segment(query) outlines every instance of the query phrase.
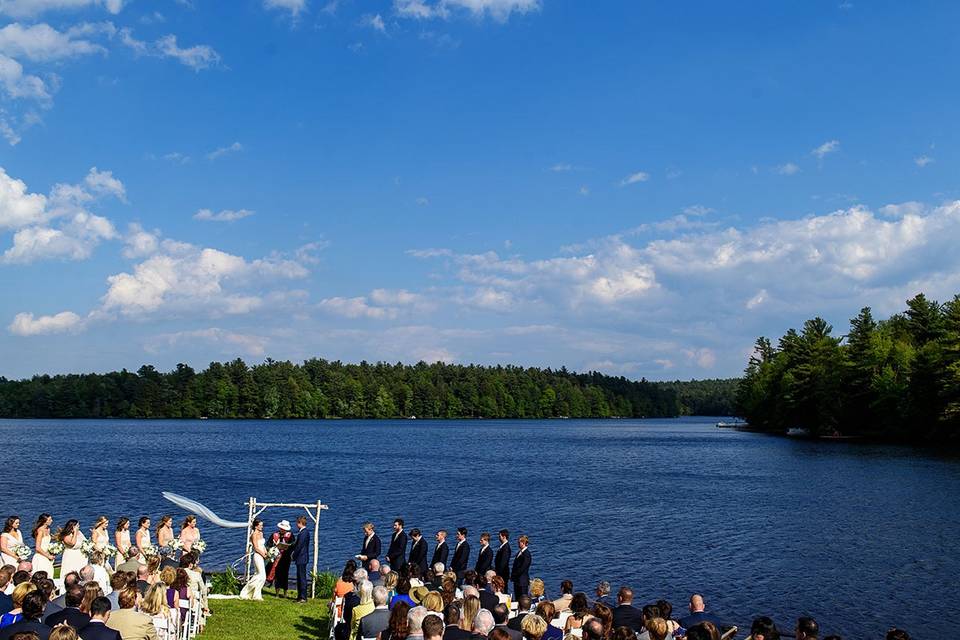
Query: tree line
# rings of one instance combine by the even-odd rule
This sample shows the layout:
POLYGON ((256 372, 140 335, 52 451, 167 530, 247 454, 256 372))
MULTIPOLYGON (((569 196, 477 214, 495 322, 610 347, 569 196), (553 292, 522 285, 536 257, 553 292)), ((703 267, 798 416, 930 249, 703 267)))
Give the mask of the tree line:
MULTIPOLYGON (((700 400, 711 397, 707 390, 691 389, 687 396, 677 389, 685 383, 658 383, 604 375, 596 372, 576 373, 562 369, 417 363, 413 365, 378 363, 349 364, 313 358, 300 364, 270 360, 251 366, 239 359, 224 363, 214 362, 199 373, 185 363, 166 373, 146 364, 134 373, 126 370, 101 374, 39 375, 23 380, 0 379, 0 418, 264 418, 287 419, 332 418, 548 418, 667 417, 697 413, 713 406, 700 400)), ((728 405, 733 406, 732 386, 728 405)))
POLYGON ((960 435, 960 294, 943 305, 920 294, 906 302, 907 309, 885 320, 876 320, 868 306, 852 319, 846 336, 835 336, 830 325, 820 317, 806 321, 799 332, 790 328, 775 346, 766 338, 758 339, 737 391, 737 410, 756 429, 778 433, 794 427, 807 429, 814 435, 841 435, 905 441, 956 441, 960 435))

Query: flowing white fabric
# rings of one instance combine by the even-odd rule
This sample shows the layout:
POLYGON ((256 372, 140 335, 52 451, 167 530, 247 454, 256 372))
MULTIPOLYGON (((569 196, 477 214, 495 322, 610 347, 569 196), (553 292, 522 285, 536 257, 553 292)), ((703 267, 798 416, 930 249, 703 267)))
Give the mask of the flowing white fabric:
POLYGON ((83 533, 78 530, 74 547, 66 547, 62 555, 61 570, 61 576, 66 576, 70 571, 78 571, 88 564, 86 556, 79 550, 80 546, 85 539, 83 533))
MULTIPOLYGON (((15 534, 8 532, 1 534, 6 539, 8 548, 12 551, 14 546, 22 544, 22 535, 18 530, 16 536, 15 534)), ((0 556, 4 565, 11 565, 15 567, 19 564, 19 558, 0 552, 0 556)))
MULTIPOLYGON (((45 556, 36 552, 32 559, 33 570, 34 572, 41 571, 47 572, 48 576, 52 579, 54 575, 54 566, 52 561, 45 556)), ((45 550, 50 541, 50 534, 43 534, 38 543, 38 548, 45 550)))
MULTIPOLYGON (((265 584, 266 578, 266 573, 264 559, 259 553, 253 552, 253 562, 256 572, 249 580, 240 594, 240 599, 258 600, 262 600, 262 589, 265 584)), ((257 549, 265 553, 262 537, 257 542, 257 549)))
POLYGON ((228 528, 247 528, 248 522, 227 521, 222 518, 200 503, 185 497, 169 492, 161 492, 164 498, 189 512, 193 513, 221 527, 228 528))

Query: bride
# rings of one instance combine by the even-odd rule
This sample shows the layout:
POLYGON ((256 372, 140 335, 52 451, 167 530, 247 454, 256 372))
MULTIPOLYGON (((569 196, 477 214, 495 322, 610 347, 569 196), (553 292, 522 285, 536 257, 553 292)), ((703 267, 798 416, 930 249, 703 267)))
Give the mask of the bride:
POLYGON ((32 531, 32 535, 36 542, 35 549, 36 553, 33 557, 32 562, 34 572, 39 571, 46 571, 49 577, 55 576, 54 563, 55 556, 47 551, 47 547, 51 540, 51 526, 53 522, 51 514, 43 513, 39 517, 32 531))
POLYGON ((263 527, 263 521, 256 518, 253 522, 253 530, 250 537, 250 541, 253 548, 253 559, 256 572, 249 580, 244 587, 239 597, 242 599, 262 600, 262 589, 265 583, 266 578, 265 561, 267 554, 264 544, 263 527))

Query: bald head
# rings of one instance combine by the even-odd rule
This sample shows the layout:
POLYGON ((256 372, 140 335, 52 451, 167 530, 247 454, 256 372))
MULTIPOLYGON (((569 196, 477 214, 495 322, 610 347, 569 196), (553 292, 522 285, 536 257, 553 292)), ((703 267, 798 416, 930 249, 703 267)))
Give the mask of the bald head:
POLYGON ((699 594, 693 594, 690 599, 689 609, 691 613, 703 612, 705 608, 703 597, 699 594))

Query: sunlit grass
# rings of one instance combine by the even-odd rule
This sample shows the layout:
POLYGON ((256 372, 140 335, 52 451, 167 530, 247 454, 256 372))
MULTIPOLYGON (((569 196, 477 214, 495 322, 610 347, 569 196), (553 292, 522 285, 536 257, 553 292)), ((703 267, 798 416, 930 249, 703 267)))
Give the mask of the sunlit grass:
POLYGON ((327 600, 309 600, 306 604, 297 604, 293 599, 281 599, 264 592, 264 602, 255 602, 240 600, 210 600, 211 617, 203 634, 197 640, 237 640, 249 638, 260 640, 290 640, 326 638, 328 633, 328 615, 327 600))

